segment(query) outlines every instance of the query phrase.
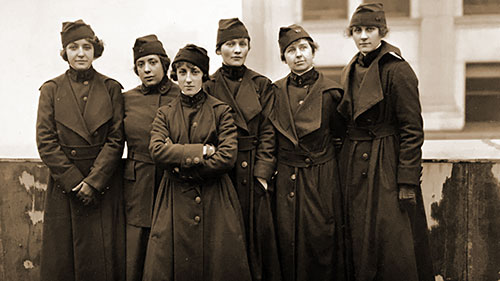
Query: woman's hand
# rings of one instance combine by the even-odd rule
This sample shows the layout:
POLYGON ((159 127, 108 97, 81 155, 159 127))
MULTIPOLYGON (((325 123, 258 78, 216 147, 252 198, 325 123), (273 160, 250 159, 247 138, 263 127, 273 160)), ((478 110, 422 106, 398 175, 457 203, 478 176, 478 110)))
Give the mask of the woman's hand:
POLYGON ((71 190, 78 193, 76 195, 78 199, 80 199, 85 206, 92 204, 95 200, 95 192, 96 192, 94 188, 85 182, 83 181, 74 188, 71 190))

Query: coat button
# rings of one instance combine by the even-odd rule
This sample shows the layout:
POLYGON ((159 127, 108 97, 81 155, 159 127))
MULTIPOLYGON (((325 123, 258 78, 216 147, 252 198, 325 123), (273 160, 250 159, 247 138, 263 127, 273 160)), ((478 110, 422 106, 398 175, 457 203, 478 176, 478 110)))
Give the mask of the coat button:
POLYGON ((311 164, 311 162, 312 162, 310 158, 307 158, 304 160, 306 164, 311 164))
POLYGON ((101 195, 104 195, 106 193, 103 191, 102 190, 101 195))
POLYGON ((198 123, 197 122, 193 122, 192 125, 192 127, 193 129, 197 127, 198 125, 198 123))
POLYGON ((89 81, 84 81, 83 84, 87 86, 89 83, 89 81))
POLYGON ((258 140, 254 140, 253 139, 252 144, 256 146, 258 144, 258 140))
POLYGON ((247 161, 242 161, 241 164, 242 169, 243 168, 247 168, 248 166, 248 165, 247 161))
POLYGON ((296 180, 296 175, 294 174, 293 173, 290 177, 291 180, 294 181, 296 180))
POLYGON ((369 156, 369 154, 367 153, 363 153, 362 155, 362 159, 367 160, 368 160, 369 156))
POLYGON ((77 154, 76 150, 71 150, 70 154, 73 156, 76 156, 77 154))
POLYGON ((241 78, 239 78, 238 81, 240 82, 244 79, 241 78))
POLYGON ((179 167, 174 167, 173 172, 177 173, 181 172, 180 171, 179 167))
POLYGON ((360 174, 364 177, 367 177, 367 172, 363 172, 360 174))
POLYGON ((201 202, 201 197, 197 196, 196 198, 195 196, 195 202, 198 204, 202 203, 201 202))
POLYGON ((300 105, 301 105, 305 102, 302 100, 301 100, 297 103, 300 105))
POLYGON ((199 164, 200 162, 200 158, 198 157, 194 157, 193 160, 194 165, 195 164, 199 164))
POLYGON ((198 223, 201 221, 201 217, 199 216, 195 216, 194 219, 195 222, 198 223))
POLYGON ((185 161, 187 165, 190 165, 192 163, 192 159, 188 157, 188 159, 187 157, 185 161))
POLYGON ((109 190, 111 188, 108 186, 107 185, 106 190, 109 190))
POLYGON ((93 134, 94 137, 98 136, 99 132, 98 134, 98 131, 95 131, 93 134))
POLYGON ((82 101, 87 101, 88 97, 86 96, 85 95, 82 99, 84 100, 82 101))
POLYGON ((292 198, 296 195, 295 194, 293 191, 289 193, 290 198, 292 198))
POLYGON ((246 185, 247 184, 247 180, 245 179, 241 181, 242 185, 246 185))
MULTIPOLYGON (((61 193, 66 194, 66 191, 64 190, 61 191, 63 192, 61 193)), ((60 187, 59 185, 58 187, 60 187)))

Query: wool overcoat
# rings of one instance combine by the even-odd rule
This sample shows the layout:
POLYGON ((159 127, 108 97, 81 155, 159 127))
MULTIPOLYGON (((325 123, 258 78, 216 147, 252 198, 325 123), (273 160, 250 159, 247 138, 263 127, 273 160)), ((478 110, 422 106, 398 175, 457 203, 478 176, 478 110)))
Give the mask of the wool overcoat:
POLYGON ((347 121, 348 127, 347 136, 341 151, 340 163, 347 217, 355 278, 362 281, 381 280, 434 280, 428 241, 427 228, 420 187, 422 153, 421 149, 424 139, 417 78, 409 65, 401 56, 399 49, 383 41, 380 52, 372 61, 358 85, 353 85, 353 76, 359 54, 355 56, 342 73, 342 82, 346 93, 337 108, 347 121), (399 206, 398 199, 399 185, 406 184, 414 186, 417 192, 417 205, 415 211, 409 214, 399 206))
POLYGON ((149 88, 140 85, 128 91, 123 94, 124 102, 124 126, 125 138, 127 146, 127 159, 125 163, 124 176, 124 193, 126 216, 127 223, 138 227, 151 227, 151 220, 153 209, 154 199, 159 183, 158 181, 155 185, 156 173, 156 169, 148 148, 150 140, 151 125, 159 107, 166 105, 179 96, 180 88, 169 79, 165 77, 164 79, 157 87, 149 88))
POLYGON ((246 254, 242 213, 238 198, 228 174, 235 162, 237 151, 237 135, 230 107, 213 97, 202 92, 206 100, 200 104, 195 105, 198 109, 191 124, 185 122, 180 98, 159 109, 154 121, 151 135, 150 150, 155 162, 165 166, 165 171, 155 203, 151 233, 147 251, 144 273, 144 280, 240 280, 247 281, 251 280, 250 270, 246 254), (216 148, 216 153, 206 160, 202 153, 204 144, 213 144, 216 148))
POLYGON ((38 151, 42 160, 50 170, 50 177, 47 189, 45 205, 43 237, 41 255, 41 280, 97 280, 123 280, 125 272, 125 247, 122 187, 120 160, 123 149, 123 104, 120 84, 116 81, 92 70, 91 79, 82 83, 90 88, 86 103, 84 113, 80 110, 70 83, 71 71, 46 82, 40 89, 40 93, 37 122, 36 126, 38 151), (98 198, 96 203, 90 206, 84 206, 71 190, 83 180, 98 191, 98 198))
POLYGON ((343 221, 337 157, 333 141, 342 135, 345 129, 342 119, 335 110, 341 98, 342 90, 338 84, 326 78, 320 73, 316 81, 308 87, 308 94, 293 114, 290 106, 288 76, 274 83, 275 101, 270 120, 276 129, 277 139, 277 173, 275 181, 275 212, 279 251, 283 277, 285 281, 308 280, 344 280, 344 256, 342 227, 343 221))
POLYGON ((245 224, 246 241, 253 280, 280 280, 280 271, 276 240, 272 215, 270 197, 267 192, 255 178, 260 177, 269 182, 275 167, 275 136, 274 129, 268 118, 273 102, 273 97, 271 81, 265 77, 249 69, 246 69, 240 82, 237 92, 233 93, 228 86, 220 68, 212 75, 210 80, 205 83, 205 90, 209 93, 232 107, 234 120, 237 127, 238 139, 238 151, 236 164, 230 173, 231 178, 237 192, 242 207, 245 224))
POLYGON ((127 225, 126 232, 127 249, 126 253, 127 259, 127 280, 141 280, 151 224, 154 202, 163 173, 163 169, 155 165, 148 149, 150 138, 151 125, 158 108, 169 103, 180 94, 180 88, 165 76, 158 84, 151 87, 140 85, 124 93, 124 129, 127 148, 127 156, 124 169, 124 193, 125 217, 127 225))

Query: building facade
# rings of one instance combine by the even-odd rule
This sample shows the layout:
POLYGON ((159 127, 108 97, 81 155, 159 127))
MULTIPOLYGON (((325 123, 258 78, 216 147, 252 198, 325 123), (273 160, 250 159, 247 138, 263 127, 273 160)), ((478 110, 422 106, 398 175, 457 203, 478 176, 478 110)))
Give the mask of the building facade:
POLYGON ((243 19, 252 34, 252 49, 260 55, 249 56, 249 61, 259 70, 275 80, 287 74, 287 67, 280 60, 277 40, 279 27, 295 23, 302 24, 320 46, 315 58, 315 65, 334 78, 338 78, 341 70, 357 51, 352 40, 345 35, 345 30, 348 25, 350 17, 358 5, 364 2, 382 2, 385 8, 389 31, 386 41, 401 48, 403 56, 411 65, 419 78, 425 130, 431 138, 499 138, 500 108, 500 0, 328 0, 242 0, 243 19))

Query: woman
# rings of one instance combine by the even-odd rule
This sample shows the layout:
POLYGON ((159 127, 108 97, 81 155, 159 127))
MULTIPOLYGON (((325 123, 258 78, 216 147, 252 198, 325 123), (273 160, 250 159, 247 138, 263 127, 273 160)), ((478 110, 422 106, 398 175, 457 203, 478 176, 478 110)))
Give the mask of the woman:
POLYGON ((43 162, 48 166, 51 175, 46 193, 41 258, 41 280, 121 280, 125 278, 125 244, 121 181, 118 167, 123 149, 123 104, 120 83, 95 71, 92 66, 94 59, 99 58, 103 51, 103 43, 94 34, 92 28, 81 20, 73 22, 64 22, 61 34, 63 48, 61 55, 69 64, 69 69, 63 74, 44 83, 40 89, 40 95, 36 128, 38 151, 43 162))
POLYGON ((344 70, 342 76, 345 93, 338 109, 348 122, 347 136, 341 154, 341 165, 349 227, 350 244, 355 278, 362 281, 381 280, 434 280, 427 233, 427 227, 420 187, 423 129, 418 89, 418 80, 410 66, 402 57, 399 49, 382 40, 388 32, 382 3, 361 4, 353 15, 347 32, 353 39, 359 51, 344 70))
POLYGON ((336 83, 326 78, 314 68, 313 60, 317 46, 311 37, 301 26, 293 25, 279 29, 279 43, 282 61, 286 63, 292 72, 284 78, 275 82, 275 105, 269 117, 277 132, 276 218, 278 241, 283 278, 288 281, 303 280, 344 280, 344 268, 341 196, 335 142, 345 132, 342 120, 335 110, 341 98, 341 89, 336 83))
POLYGON ((251 280, 250 271, 245 250, 243 223, 240 204, 228 174, 235 162, 237 150, 237 133, 229 106, 202 91, 202 83, 208 79, 209 59, 204 48, 190 44, 179 50, 173 62, 171 78, 179 83, 181 95, 170 104, 159 109, 152 126, 150 146, 151 155, 156 163, 165 167, 165 171, 155 204, 150 238, 147 251, 144 273, 144 280, 251 280))
POLYGON ((269 79, 247 68, 244 64, 250 48, 250 38, 247 30, 239 18, 220 19, 217 37, 216 53, 222 57, 223 61, 222 67, 218 69, 204 85, 207 92, 231 106, 238 134, 238 151, 236 165, 229 174, 236 189, 243 212, 249 261, 251 266, 253 280, 280 280, 278 255, 269 197, 266 190, 275 167, 275 158, 273 154, 275 146, 275 138, 274 129, 267 117, 271 109, 272 99, 271 83, 269 79))
POLYGON ((127 270, 127 280, 142 280, 142 275, 146 250, 150 232, 154 201, 163 172, 161 168, 155 166, 148 149, 150 138, 151 124, 156 114, 158 108, 169 103, 180 94, 180 88, 169 79, 167 73, 170 62, 161 42, 157 39, 156 35, 148 35, 136 39, 133 49, 134 65, 134 71, 139 77, 142 84, 124 93, 124 128, 128 154, 125 164, 124 177, 124 198, 126 214, 127 270))

